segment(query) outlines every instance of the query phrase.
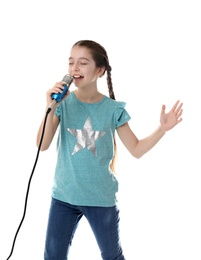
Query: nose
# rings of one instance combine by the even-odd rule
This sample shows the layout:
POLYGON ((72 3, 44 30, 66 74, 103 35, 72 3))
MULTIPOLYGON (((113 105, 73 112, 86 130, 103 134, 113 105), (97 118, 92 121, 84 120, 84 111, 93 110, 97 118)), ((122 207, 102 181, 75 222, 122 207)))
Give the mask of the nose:
POLYGON ((77 63, 74 63, 72 67, 72 71, 79 71, 79 68, 77 63))

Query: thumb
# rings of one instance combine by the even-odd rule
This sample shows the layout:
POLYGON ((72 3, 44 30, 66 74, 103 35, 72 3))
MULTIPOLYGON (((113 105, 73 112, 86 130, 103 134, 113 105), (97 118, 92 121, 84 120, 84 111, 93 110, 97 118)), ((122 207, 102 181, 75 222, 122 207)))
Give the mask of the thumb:
POLYGON ((161 114, 165 114, 165 112, 166 106, 164 105, 162 105, 161 112, 161 114))

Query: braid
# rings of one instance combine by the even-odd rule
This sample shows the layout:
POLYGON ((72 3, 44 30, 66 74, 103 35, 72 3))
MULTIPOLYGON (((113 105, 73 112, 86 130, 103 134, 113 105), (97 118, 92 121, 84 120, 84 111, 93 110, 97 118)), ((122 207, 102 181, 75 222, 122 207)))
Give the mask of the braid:
MULTIPOLYGON (((107 83, 108 87, 109 95, 110 98, 115 100, 115 96, 113 88, 112 80, 111 75, 111 71, 112 69, 110 65, 109 66, 109 61, 107 56, 106 60, 107 66, 106 65, 107 77, 106 75, 107 83)), ((114 135, 114 155, 112 160, 110 164, 110 166, 113 172, 115 173, 115 167, 117 156, 117 150, 116 139, 114 135)))
POLYGON ((115 100, 115 96, 114 94, 112 81, 111 76, 111 71, 112 69, 110 65, 109 66, 108 65, 106 69, 107 73, 107 78, 106 76, 108 88, 110 98, 115 100))

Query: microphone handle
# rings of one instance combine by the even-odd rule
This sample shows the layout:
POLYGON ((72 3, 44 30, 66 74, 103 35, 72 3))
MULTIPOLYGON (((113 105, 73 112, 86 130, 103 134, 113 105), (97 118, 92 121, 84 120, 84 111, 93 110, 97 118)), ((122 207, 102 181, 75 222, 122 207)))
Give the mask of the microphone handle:
POLYGON ((67 75, 64 76, 62 80, 62 81, 66 82, 63 84, 64 90, 63 88, 62 93, 53 93, 51 97, 52 97, 53 100, 51 104, 49 105, 48 110, 48 111, 52 110, 52 109, 57 102, 61 102, 63 98, 66 94, 73 80, 73 77, 67 74, 67 75))

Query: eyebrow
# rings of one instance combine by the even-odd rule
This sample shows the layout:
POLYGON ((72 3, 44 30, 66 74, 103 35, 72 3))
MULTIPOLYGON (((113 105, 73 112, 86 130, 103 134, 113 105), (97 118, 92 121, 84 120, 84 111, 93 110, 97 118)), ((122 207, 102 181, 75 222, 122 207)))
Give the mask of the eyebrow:
MULTIPOLYGON (((89 61, 90 61, 88 58, 84 57, 80 57, 79 60, 84 60, 82 59, 89 61)), ((73 57, 69 57, 69 60, 73 59, 73 57)))

